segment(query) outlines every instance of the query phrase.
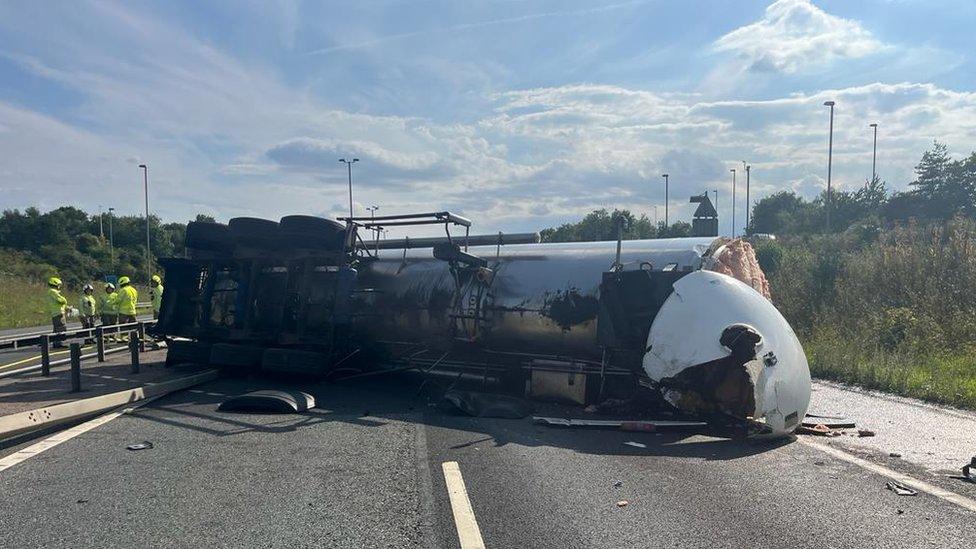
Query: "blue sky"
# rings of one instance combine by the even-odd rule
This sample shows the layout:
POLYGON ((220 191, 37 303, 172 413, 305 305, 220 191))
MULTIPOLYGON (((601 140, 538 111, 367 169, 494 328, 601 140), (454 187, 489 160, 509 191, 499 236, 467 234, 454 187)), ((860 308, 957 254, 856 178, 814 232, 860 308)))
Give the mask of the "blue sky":
MULTIPOLYGON (((141 162, 150 164, 151 210, 169 220, 184 220, 201 211, 225 220, 238 214, 275 218, 292 212, 339 216, 345 208, 345 171, 336 159, 350 155, 363 159, 354 169, 357 209, 377 203, 382 214, 447 207, 474 218, 480 231, 537 229, 576 219, 596 207, 619 207, 663 218, 664 191, 660 173, 671 173, 671 219, 689 218, 688 195, 717 188, 725 232, 731 204, 730 169, 752 164, 752 199, 786 188, 811 197, 825 186, 827 112, 822 102, 835 99, 834 182, 841 188, 856 188, 871 174, 871 122, 879 122, 878 172, 893 189, 904 189, 912 178, 912 167, 933 139, 944 140, 957 157, 976 149, 976 66, 971 29, 976 25, 976 3, 910 0, 734 2, 722 1, 426 1, 5 2, 0 11, 0 208, 113 205, 121 214, 141 211, 141 162)), ((744 188, 739 181, 737 217, 744 219, 744 188)))

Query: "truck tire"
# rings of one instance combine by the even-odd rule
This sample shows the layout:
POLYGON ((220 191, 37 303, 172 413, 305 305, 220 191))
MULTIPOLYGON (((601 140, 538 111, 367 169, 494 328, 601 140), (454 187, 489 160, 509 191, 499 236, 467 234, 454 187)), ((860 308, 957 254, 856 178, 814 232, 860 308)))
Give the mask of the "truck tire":
POLYGON ((265 219, 248 217, 237 217, 230 220, 228 224, 229 231, 236 243, 242 245, 250 247, 277 247, 279 239, 280 228, 278 223, 274 221, 265 219))
POLYGON ((329 219, 303 215, 292 215, 281 218, 280 224, 282 243, 289 248, 336 250, 341 249, 344 242, 346 230, 345 225, 329 219))
POLYGON ((190 363, 195 364, 208 364, 210 359, 211 351, 211 344, 193 341, 177 340, 171 340, 167 344, 166 366, 171 366, 190 363))
POLYGON ((262 372, 277 373, 298 374, 320 376, 326 373, 329 365, 327 355, 315 352, 286 349, 271 348, 264 351, 261 367, 262 372))
POLYGON ((218 343, 213 345, 211 350, 209 362, 213 365, 218 366, 229 367, 233 369, 248 370, 256 369, 260 367, 264 351, 264 347, 259 347, 231 344, 218 343))
POLYGON ((192 221, 187 225, 184 242, 186 248, 198 250, 217 251, 227 251, 231 246, 231 238, 228 226, 222 224, 192 221))

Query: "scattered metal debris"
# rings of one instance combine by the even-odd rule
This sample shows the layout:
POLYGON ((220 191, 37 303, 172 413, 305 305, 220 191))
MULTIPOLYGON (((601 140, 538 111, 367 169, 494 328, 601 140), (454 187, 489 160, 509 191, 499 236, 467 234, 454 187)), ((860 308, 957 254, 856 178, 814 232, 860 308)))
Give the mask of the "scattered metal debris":
POLYGON ((800 425, 807 427, 815 427, 819 425, 825 426, 831 429, 836 429, 855 428, 856 424, 854 421, 842 416, 830 415, 826 415, 807 413, 800 425))
POLYGON ((803 424, 796 429, 796 433, 801 434, 806 434, 830 437, 835 437, 843 435, 842 431, 828 427, 827 425, 821 424, 810 426, 803 424))
POLYGON ((271 390, 260 390, 233 397, 225 401, 218 406, 218 411, 224 411, 252 413, 299 413, 315 407, 315 400, 313 396, 301 391, 271 390))
POLYGON ((623 507, 628 506, 630 502, 627 500, 621 500, 616 502, 617 507, 623 507))
POLYGON ((516 419, 524 418, 532 412, 533 407, 531 403, 521 398, 501 394, 454 390, 445 392, 442 403, 450 410, 455 410, 474 417, 482 417, 516 419))
POLYGON ((148 449, 152 449, 154 447, 153 443, 148 441, 144 441, 140 443, 131 444, 126 447, 126 449, 132 451, 136 451, 148 449))
POLYGON ((614 488, 618 488, 622 487, 622 481, 616 481, 613 486, 614 488))
POLYGON ((858 429, 857 434, 858 437, 873 437, 877 435, 874 431, 866 429, 858 429))
POLYGON ((904 485, 894 481, 890 481, 886 483, 886 489, 893 491, 896 495, 903 496, 917 496, 918 492, 904 485))
POLYGON ((613 428, 630 431, 652 431, 663 428, 676 428, 703 427, 709 425, 704 421, 665 420, 642 420, 638 421, 616 420, 599 420, 547 417, 533 417, 533 421, 540 424, 557 427, 590 428, 613 428))
POLYGON ((890 452, 889 455, 889 457, 894 458, 901 458, 902 456, 902 454, 895 452, 890 452))
POLYGON ((976 483, 976 456, 973 456, 970 463, 962 467, 962 471, 963 477, 970 482, 976 483))
POLYGON ((632 441, 628 441, 623 444, 630 446, 638 448, 647 448, 647 445, 645 444, 632 441))

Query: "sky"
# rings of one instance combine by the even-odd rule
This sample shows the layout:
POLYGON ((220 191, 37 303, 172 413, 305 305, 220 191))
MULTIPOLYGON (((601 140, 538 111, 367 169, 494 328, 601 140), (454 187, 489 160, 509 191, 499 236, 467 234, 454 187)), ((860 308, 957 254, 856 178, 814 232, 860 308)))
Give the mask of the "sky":
POLYGON ((811 198, 826 188, 829 100, 835 101, 832 182, 838 189, 857 189, 871 174, 873 123, 878 123, 877 172, 892 190, 906 190, 922 152, 940 139, 957 158, 976 150, 976 70, 972 34, 976 21, 976 2, 939 0, 617 1, 540 0, 303 2, 299 1, 10 1, 0 3, 0 208, 76 206, 93 212, 113 206, 119 214, 139 214, 144 209, 141 163, 149 165, 150 210, 168 221, 185 221, 202 212, 224 221, 235 216, 277 217, 299 213, 334 217, 348 212, 347 172, 339 157, 359 157, 353 169, 355 209, 361 216, 371 204, 384 214, 448 209, 474 219, 473 233, 535 230, 576 220, 595 208, 623 208, 664 221, 664 172, 670 175, 669 219, 691 221, 690 195, 717 190, 722 232, 731 232, 732 172, 735 168, 737 232, 742 230, 746 205, 743 160, 751 166, 750 200, 788 189, 811 198))

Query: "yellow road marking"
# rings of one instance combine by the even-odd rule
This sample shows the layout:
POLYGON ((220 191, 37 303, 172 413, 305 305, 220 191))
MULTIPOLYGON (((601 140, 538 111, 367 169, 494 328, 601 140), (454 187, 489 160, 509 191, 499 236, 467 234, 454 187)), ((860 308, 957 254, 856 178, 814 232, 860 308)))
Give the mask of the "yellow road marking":
POLYGON ((858 466, 880 475, 894 480, 900 483, 971 511, 976 512, 976 501, 956 493, 917 479, 883 466, 855 456, 832 446, 807 441, 797 436, 797 441, 808 446, 816 448, 834 457, 858 466))
MULTIPOLYGON (((30 361, 39 360, 42 358, 42 355, 38 355, 36 356, 27 358, 16 361, 11 363, 0 365, 0 369, 6 368, 23 364, 30 361)), ((65 350, 61 351, 53 352, 49 353, 49 357, 67 354, 71 351, 65 350)), ((94 347, 90 345, 88 346, 82 347, 82 350, 86 350, 94 347)))
POLYGON ((442 467, 448 491, 461 549, 484 549, 485 545, 473 511, 469 497, 457 462, 443 462, 442 467))

